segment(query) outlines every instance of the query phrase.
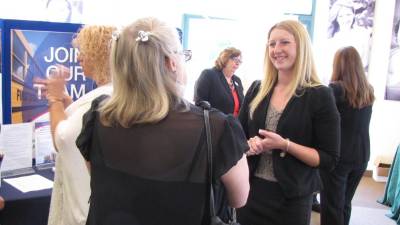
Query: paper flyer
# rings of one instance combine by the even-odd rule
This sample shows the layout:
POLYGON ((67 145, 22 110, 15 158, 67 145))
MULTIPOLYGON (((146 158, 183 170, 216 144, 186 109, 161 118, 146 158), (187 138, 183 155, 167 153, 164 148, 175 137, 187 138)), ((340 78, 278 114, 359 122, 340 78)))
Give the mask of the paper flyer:
POLYGON ((0 140, 0 148, 4 154, 1 167, 1 171, 6 171, 22 169, 32 167, 33 128, 32 123, 20 123, 18 124, 13 124, 1 125, 0 140))
POLYGON ((35 130, 34 134, 35 138, 35 159, 36 165, 52 163, 55 163, 55 157, 56 153, 53 145, 51 133, 50 128, 50 124, 47 120, 47 122, 39 122, 35 123, 35 130))

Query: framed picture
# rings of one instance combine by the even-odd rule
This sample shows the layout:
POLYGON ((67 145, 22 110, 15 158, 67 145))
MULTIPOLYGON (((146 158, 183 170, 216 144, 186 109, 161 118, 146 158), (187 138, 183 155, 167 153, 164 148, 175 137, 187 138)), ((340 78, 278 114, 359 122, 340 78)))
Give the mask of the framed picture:
POLYGON ((393 21, 392 38, 390 53, 388 70, 386 82, 386 86, 385 99, 388 100, 393 100, 400 101, 400 34, 399 30, 400 22, 400 0, 396 0, 394 15, 393 21))
POLYGON ((332 49, 330 54, 334 55, 339 48, 347 46, 351 46, 355 47, 361 56, 365 71, 368 72, 370 48, 371 48, 372 33, 375 4, 375 0, 330 0, 329 21, 327 31, 328 45, 332 49))

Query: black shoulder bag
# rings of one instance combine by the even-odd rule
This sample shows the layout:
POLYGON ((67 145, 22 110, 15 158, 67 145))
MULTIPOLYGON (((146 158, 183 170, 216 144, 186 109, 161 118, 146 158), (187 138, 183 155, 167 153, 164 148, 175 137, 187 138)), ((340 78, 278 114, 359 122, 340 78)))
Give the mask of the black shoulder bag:
POLYGON ((208 102, 200 102, 199 106, 203 107, 204 113, 204 119, 206 131, 207 154, 208 174, 208 180, 210 187, 210 221, 210 225, 240 225, 236 220, 236 213, 235 209, 232 209, 232 217, 229 223, 224 222, 216 215, 215 208, 214 192, 213 187, 213 177, 212 172, 213 174, 212 163, 212 153, 213 153, 212 149, 211 132, 210 127, 209 112, 210 106, 208 102))

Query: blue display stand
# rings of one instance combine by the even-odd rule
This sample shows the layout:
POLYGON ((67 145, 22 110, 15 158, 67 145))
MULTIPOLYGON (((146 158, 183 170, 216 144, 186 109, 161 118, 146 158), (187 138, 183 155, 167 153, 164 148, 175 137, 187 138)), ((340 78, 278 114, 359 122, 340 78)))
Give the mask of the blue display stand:
POLYGON ((94 88, 94 82, 84 76, 82 68, 77 60, 78 50, 72 46, 71 42, 77 31, 81 28, 81 24, 60 23, 16 20, 0 20, 1 38, 1 61, 2 83, 2 99, 3 121, 4 124, 36 121, 40 117, 47 112, 47 101, 41 92, 42 87, 36 83, 41 79, 46 79, 50 72, 54 69, 56 64, 61 64, 69 68, 71 76, 68 79, 66 90, 69 94, 75 100, 94 88))

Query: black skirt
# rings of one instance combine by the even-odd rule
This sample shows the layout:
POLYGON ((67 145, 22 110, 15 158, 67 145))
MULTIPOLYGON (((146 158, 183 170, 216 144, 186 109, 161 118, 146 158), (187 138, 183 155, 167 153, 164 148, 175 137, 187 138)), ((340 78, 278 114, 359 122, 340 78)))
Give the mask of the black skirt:
POLYGON ((254 177, 251 181, 250 192, 246 206, 237 210, 238 220, 241 225, 294 225, 292 224, 301 225, 309 225, 311 216, 312 194, 294 198, 286 198, 278 182, 272 182, 260 178, 254 177))

